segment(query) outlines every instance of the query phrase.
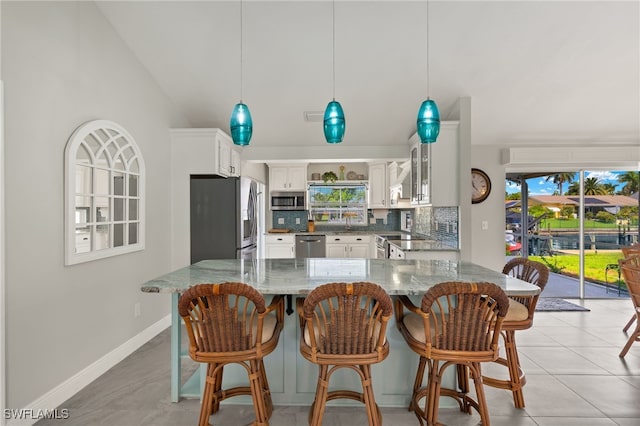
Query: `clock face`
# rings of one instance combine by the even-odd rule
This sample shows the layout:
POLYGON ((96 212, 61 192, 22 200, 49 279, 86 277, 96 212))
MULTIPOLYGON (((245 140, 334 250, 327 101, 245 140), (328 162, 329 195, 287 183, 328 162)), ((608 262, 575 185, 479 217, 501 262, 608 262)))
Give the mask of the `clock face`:
POLYGON ((481 170, 477 169, 472 169, 471 180, 472 178, 472 185, 471 189, 472 197, 472 203, 478 203, 484 201, 489 195, 491 191, 491 182, 487 174, 481 170))

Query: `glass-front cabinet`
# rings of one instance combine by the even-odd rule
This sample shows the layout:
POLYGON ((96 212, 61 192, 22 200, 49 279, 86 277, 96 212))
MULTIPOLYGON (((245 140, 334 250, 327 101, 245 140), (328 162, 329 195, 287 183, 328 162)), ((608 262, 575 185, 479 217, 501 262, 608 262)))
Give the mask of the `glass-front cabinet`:
POLYGON ((430 189, 431 167, 430 160, 431 148, 431 144, 425 144, 417 143, 412 146, 410 155, 411 167, 411 203, 414 205, 426 205, 431 204, 431 193, 430 189))

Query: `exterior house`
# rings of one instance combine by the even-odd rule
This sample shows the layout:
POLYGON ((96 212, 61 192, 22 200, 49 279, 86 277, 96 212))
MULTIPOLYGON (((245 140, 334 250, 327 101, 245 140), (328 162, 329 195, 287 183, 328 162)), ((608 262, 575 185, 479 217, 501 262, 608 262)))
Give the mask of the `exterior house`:
MULTIPOLYGON (((623 207, 637 207, 639 202, 631 196, 617 195, 587 195, 585 198, 585 211, 595 215, 600 211, 605 211, 615 215, 623 207)), ((529 205, 541 205, 553 211, 555 217, 560 217, 562 208, 566 206, 579 207, 579 196, 568 195, 536 195, 529 197, 529 205)))

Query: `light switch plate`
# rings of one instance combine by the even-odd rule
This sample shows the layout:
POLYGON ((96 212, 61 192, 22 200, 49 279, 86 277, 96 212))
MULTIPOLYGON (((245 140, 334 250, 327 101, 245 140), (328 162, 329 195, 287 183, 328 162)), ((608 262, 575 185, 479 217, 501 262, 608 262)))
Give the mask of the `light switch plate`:
POLYGON ((300 223, 300 218, 296 218, 295 221, 296 224, 300 224, 301 222, 300 223))
POLYGON ((282 225, 282 224, 286 223, 285 222, 284 218, 278 218, 278 224, 282 225))
POLYGON ((488 221, 484 220, 485 221, 482 221, 481 225, 481 229, 483 230, 487 230, 489 229, 489 225, 488 221))

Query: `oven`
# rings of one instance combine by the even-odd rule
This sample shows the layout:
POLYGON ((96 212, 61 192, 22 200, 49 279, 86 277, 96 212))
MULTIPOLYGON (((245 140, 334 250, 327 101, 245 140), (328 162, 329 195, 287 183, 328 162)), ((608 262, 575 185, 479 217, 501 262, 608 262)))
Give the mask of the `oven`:
POLYGON ((375 236, 376 246, 376 258, 379 259, 385 259, 389 258, 388 242, 384 236, 377 235, 375 236))

